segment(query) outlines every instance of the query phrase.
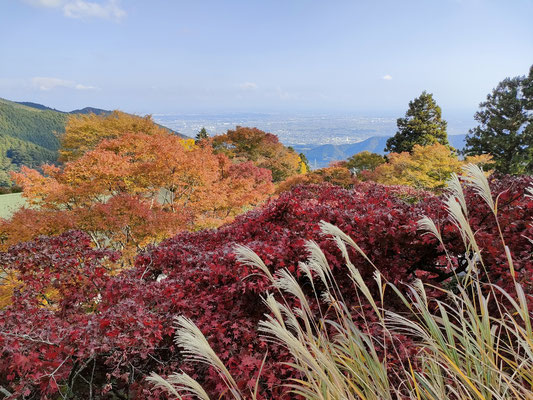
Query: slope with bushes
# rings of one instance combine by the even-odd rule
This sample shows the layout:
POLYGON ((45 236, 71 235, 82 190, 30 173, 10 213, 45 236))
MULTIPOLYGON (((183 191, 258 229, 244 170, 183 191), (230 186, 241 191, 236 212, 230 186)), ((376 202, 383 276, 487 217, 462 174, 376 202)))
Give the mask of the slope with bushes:
MULTIPOLYGON (((354 301, 346 301, 345 287, 338 282, 322 249, 313 240, 306 243, 310 255, 306 262, 300 263, 296 274, 283 269, 273 274, 257 254, 247 247, 237 246, 238 261, 254 268, 271 283, 272 289, 263 299, 270 312, 259 324, 258 331, 268 342, 280 345, 291 353, 290 365, 302 378, 284 382, 287 394, 307 399, 431 400, 474 399, 530 399, 533 395, 533 358, 532 303, 528 287, 516 279, 512 255, 505 250, 505 237, 499 233, 503 252, 507 253, 506 271, 513 279, 513 285, 503 288, 491 282, 484 256, 467 218, 469 212, 459 180, 455 176, 450 182, 450 193, 445 197, 446 211, 460 233, 467 250, 465 275, 456 274, 454 284, 435 293, 435 287, 417 280, 401 287, 388 281, 377 268, 373 280, 365 280, 347 252, 349 248, 354 250, 372 266, 372 262, 353 239, 335 226, 324 221, 320 223, 322 234, 332 239, 343 256, 347 271, 352 281, 351 297, 357 298, 356 308, 369 310, 361 321, 349 306, 354 301), (313 310, 311 301, 320 299, 324 311, 318 315, 313 310), (390 307, 394 300, 400 300, 404 307, 400 312, 390 307), (298 275, 307 277, 306 281, 297 280, 298 275)), ((190 318, 179 316, 175 318, 176 342, 187 360, 213 368, 225 383, 228 397, 238 400, 245 398, 259 398, 259 377, 253 387, 243 391, 219 357, 214 352, 205 336, 190 318)), ((178 372, 166 378, 154 373, 147 379, 170 395, 194 395, 205 400, 210 397, 199 382, 185 372, 178 372)), ((497 220, 498 209, 483 172, 470 164, 462 181, 480 195, 497 220)), ((440 230, 431 219, 424 217, 418 221, 419 228, 425 235, 431 235, 446 249, 440 230)))
MULTIPOLYGON (((14 289, 13 304, 0 311, 0 385, 12 392, 37 397, 52 397, 59 391, 73 398, 87 398, 90 393, 125 398, 160 398, 160 391, 153 391, 145 378, 152 370, 165 376, 181 369, 202 383, 209 394, 225 398, 231 395, 214 368, 190 364, 173 341, 172 317, 180 315, 189 318, 199 327, 242 391, 253 390, 257 380, 258 398, 279 398, 286 389, 281 385, 286 379, 303 377, 298 371, 278 362, 291 360, 290 352, 279 343, 269 344, 258 335, 257 326, 268 310, 261 299, 272 289, 269 278, 257 274, 256 267, 236 262, 235 244, 247 245, 260 256, 271 274, 286 268, 310 295, 312 284, 299 269, 298 262, 307 260, 310 249, 306 240, 314 240, 323 252, 355 321, 377 321, 371 305, 358 303, 357 298, 350 294, 352 282, 347 272, 343 255, 331 239, 321 234, 320 220, 334 224, 352 238, 388 281, 400 288, 417 278, 439 287, 453 284, 454 276, 466 272, 468 252, 461 233, 447 213, 444 200, 429 193, 404 187, 388 187, 368 182, 356 184, 352 191, 326 185, 296 187, 264 206, 239 217, 231 224, 214 231, 186 232, 149 249, 138 257, 134 268, 119 272, 112 266, 117 254, 91 248, 87 235, 74 232, 17 245, 1 255, 1 266, 23 277, 24 285, 14 289), (417 222, 424 214, 433 219, 439 228, 446 251, 437 239, 419 232, 417 222)), ((531 294, 533 265, 530 256, 533 246, 526 237, 532 237, 533 201, 524 195, 532 178, 518 177, 501 177, 490 180, 493 193, 501 193, 498 199, 499 227, 512 255, 517 281, 531 294)), ((465 200, 469 211, 468 218, 482 251, 486 269, 481 277, 512 292, 513 284, 492 210, 482 202, 474 190, 468 188, 465 200)), ((375 268, 353 248, 348 250, 349 257, 365 282, 372 282, 375 268)), ((385 306, 392 311, 402 311, 402 300, 390 298, 385 306)), ((317 316, 326 310, 311 298, 310 311, 317 316)), ((378 324, 372 324, 373 334, 384 332, 378 324)), ((427 296, 439 296, 439 290, 431 287, 427 296)), ((372 286, 371 294, 379 297, 379 290, 372 286)), ((320 295, 324 289, 319 283, 314 283, 320 295)), ((402 357, 407 357, 411 350, 406 346, 402 357)), ((291 300, 290 305, 296 306, 302 302, 291 300)))

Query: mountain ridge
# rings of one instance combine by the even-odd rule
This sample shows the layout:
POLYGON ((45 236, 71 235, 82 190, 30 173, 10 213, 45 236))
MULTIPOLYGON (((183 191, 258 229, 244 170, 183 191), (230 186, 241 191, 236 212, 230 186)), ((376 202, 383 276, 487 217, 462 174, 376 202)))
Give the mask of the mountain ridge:
MULTIPOLYGON (((299 149, 309 161, 311 168, 318 168, 327 167, 331 162, 345 160, 353 155, 363 151, 367 151, 383 155, 386 154, 385 149, 387 140, 393 135, 389 136, 372 136, 366 139, 356 143, 344 144, 326 144, 314 147, 310 149, 299 149)), ((465 145, 465 140, 466 134, 450 135, 448 137, 451 146, 458 150, 462 150, 465 145)))
MULTIPOLYGON (((37 103, 24 101, 18 102, 0 98, 0 186, 11 186, 11 181, 9 175, 10 171, 18 170, 22 165, 36 168, 45 163, 56 163, 60 144, 58 137, 64 132, 67 120, 70 115, 74 115, 94 113, 100 115, 107 115, 113 111, 92 107, 87 107, 66 112, 37 103)), ((167 127, 157 124, 172 133, 184 138, 188 137, 167 127)))

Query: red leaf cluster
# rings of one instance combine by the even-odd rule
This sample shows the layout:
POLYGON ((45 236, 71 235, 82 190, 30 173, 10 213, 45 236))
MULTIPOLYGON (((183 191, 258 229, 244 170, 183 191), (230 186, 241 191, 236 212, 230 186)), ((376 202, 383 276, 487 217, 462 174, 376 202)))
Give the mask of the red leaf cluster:
MULTIPOLYGON (((368 182, 358 183, 352 191, 328 185, 298 186, 262 207, 251 211, 221 229, 182 233, 139 255, 135 267, 117 275, 101 274, 108 259, 116 257, 115 253, 92 249, 87 235, 75 232, 16 245, 0 256, 3 267, 17 270, 24 279, 24 287, 17 291, 12 305, 0 311, 0 384, 19 394, 26 393, 38 398, 51 398, 59 386, 76 398, 87 398, 90 392, 125 398, 160 398, 161 393, 151 392, 144 378, 151 371, 166 374, 183 369, 202 382, 210 393, 224 396, 225 387, 212 368, 184 363, 179 350, 172 342, 172 317, 185 314, 197 324, 243 389, 254 384, 267 348, 269 355, 259 381, 261 398, 279 398, 284 389, 281 385, 287 377, 296 377, 296 372, 278 362, 289 360, 283 349, 263 341, 257 334, 257 325, 266 310, 260 298, 269 288, 268 282, 248 267, 237 263, 233 251, 235 244, 248 245, 260 255, 272 272, 284 267, 297 274, 297 263, 306 259, 305 240, 313 239, 321 246, 342 287, 350 288, 341 255, 329 238, 320 235, 319 222, 323 220, 336 225, 356 241, 387 279, 399 285, 418 277, 436 284, 447 283, 446 275, 460 267, 465 250, 459 234, 446 215, 442 199, 429 193, 403 187, 389 187, 368 182), (436 240, 417 231, 417 220, 424 215, 434 218, 441 231, 454 265, 447 265, 444 252, 436 240), (43 303, 43 297, 51 287, 60 295, 43 303)), ((518 280, 532 293, 532 244, 523 236, 532 237, 533 201, 523 195, 532 179, 523 177, 500 177, 491 183, 495 194, 503 192, 499 200, 500 225, 513 257, 518 280)), ((471 211, 470 220, 483 253, 491 280, 507 289, 512 287, 494 217, 478 196, 468 190, 467 196, 471 211)), ((360 255, 352 253, 351 258, 366 281, 371 282, 373 270, 360 255)), ((304 286, 306 277, 299 276, 304 286)))

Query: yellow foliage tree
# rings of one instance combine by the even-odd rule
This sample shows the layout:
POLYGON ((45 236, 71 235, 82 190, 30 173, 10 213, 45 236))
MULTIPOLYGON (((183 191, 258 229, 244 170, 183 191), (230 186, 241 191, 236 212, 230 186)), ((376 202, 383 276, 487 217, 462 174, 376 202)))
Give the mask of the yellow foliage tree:
POLYGON ((111 139, 119 137, 125 133, 142 133, 150 135, 154 134, 167 133, 168 130, 154 123, 151 116, 141 117, 116 110, 108 115, 84 114, 78 114, 70 116, 65 127, 65 133, 60 137, 61 147, 59 151, 60 157, 60 161, 65 162, 74 160, 80 157, 86 152, 95 148, 103 139, 111 139))
POLYGON ((363 171, 360 176, 362 179, 375 181, 381 183, 391 185, 405 185, 425 189, 440 189, 446 187, 446 182, 450 177, 452 173, 460 173, 463 165, 470 162, 480 165, 487 165, 490 161, 491 157, 487 155, 469 158, 463 161, 458 159, 457 155, 444 145, 438 143, 427 146, 414 145, 412 153, 405 152, 399 153, 389 153, 387 162, 382 164, 372 171, 363 171))

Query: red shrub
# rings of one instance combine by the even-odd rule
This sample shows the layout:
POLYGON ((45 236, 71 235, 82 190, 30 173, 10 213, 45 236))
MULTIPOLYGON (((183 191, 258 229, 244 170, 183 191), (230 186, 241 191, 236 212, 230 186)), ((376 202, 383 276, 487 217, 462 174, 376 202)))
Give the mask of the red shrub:
MULTIPOLYGON (((225 387, 212 370, 206 367, 185 365, 172 341, 172 317, 181 314, 188 316, 198 325, 241 386, 253 386, 267 347, 257 334, 257 324, 266 310, 260 298, 269 288, 267 282, 248 267, 236 263, 233 254, 234 244, 247 244, 260 255, 272 271, 285 267, 295 274, 298 261, 306 259, 305 240, 312 239, 319 243, 342 284, 349 285, 340 255, 331 241, 320 235, 318 223, 322 220, 335 224, 353 238, 388 279, 397 284, 418 277, 440 283, 459 264, 464 251, 460 237, 448 220, 441 200, 429 193, 401 187, 387 187, 372 183, 359 183, 352 191, 327 185, 297 187, 262 207, 237 218, 235 222, 217 230, 181 234, 138 256, 135 267, 115 276, 101 275, 102 262, 113 254, 90 248, 88 237, 76 232, 53 238, 45 238, 13 247, 1 256, 2 265, 22 271, 27 287, 16 294, 14 304, 0 312, 0 384, 18 392, 43 398, 62 384, 79 398, 86 398, 90 390, 131 398, 159 398, 157 393, 151 394, 144 378, 151 370, 163 374, 184 369, 203 382, 211 393, 221 394, 225 387), (417 220, 424 215, 432 216, 441 228, 455 265, 447 266, 443 251, 434 239, 417 231, 417 220), (58 287, 62 300, 46 308, 36 303, 35 292, 49 286, 58 287)), ((533 202, 522 195, 532 179, 503 177, 493 183, 495 193, 508 189, 499 199, 501 227, 514 258, 518 277, 531 292, 532 246, 522 235, 532 237, 533 202)), ((496 231, 494 218, 478 197, 470 193, 471 219, 493 281, 508 288, 511 280, 504 266, 502 245, 496 231)), ((269 356, 260 379, 261 395, 267 398, 279 397, 284 390, 280 383, 295 372, 277 362, 287 359, 283 349, 268 344, 269 356)), ((352 260, 368 281, 374 271, 359 255, 351 253, 352 260)))

